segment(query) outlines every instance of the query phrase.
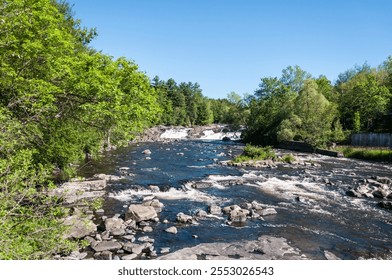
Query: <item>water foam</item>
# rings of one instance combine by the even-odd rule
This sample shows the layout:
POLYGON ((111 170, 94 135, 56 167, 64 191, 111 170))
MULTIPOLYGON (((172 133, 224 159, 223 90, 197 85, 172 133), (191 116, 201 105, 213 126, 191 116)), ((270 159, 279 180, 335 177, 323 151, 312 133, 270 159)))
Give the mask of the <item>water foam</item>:
POLYGON ((177 129, 170 129, 166 130, 163 134, 161 134, 160 138, 167 139, 183 139, 187 138, 188 134, 189 131, 193 129, 189 128, 179 128, 177 129))

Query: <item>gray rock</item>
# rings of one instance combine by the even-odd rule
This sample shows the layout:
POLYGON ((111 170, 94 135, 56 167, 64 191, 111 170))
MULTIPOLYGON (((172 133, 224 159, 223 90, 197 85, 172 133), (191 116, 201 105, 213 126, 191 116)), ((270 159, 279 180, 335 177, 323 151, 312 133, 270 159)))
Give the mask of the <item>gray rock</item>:
POLYGON ((152 153, 151 150, 147 149, 145 150, 141 153, 148 155, 150 155, 152 153))
POLYGON ((252 209, 258 210, 262 210, 263 208, 261 204, 256 201, 252 201, 251 203, 252 207, 252 209))
POLYGON ((144 221, 156 218, 157 217, 157 213, 154 208, 155 207, 150 206, 138 205, 130 205, 125 215, 125 220, 133 220, 137 222, 144 221))
POLYGON ((176 217, 176 221, 180 223, 192 223, 193 221, 193 217, 189 215, 183 214, 185 213, 179 212, 181 213, 178 213, 176 217))
POLYGON ((144 202, 142 205, 147 206, 152 206, 155 210, 158 213, 162 212, 162 210, 164 207, 163 203, 162 203, 157 199, 152 199, 152 200, 144 202))
POLYGON ((120 258, 123 260, 133 260, 137 258, 138 256, 138 254, 133 254, 135 253, 129 255, 125 255, 120 258))
POLYGON ((216 205, 210 205, 208 209, 209 213, 213 215, 221 215, 222 213, 221 207, 220 207, 216 205))
POLYGON ((125 221, 120 218, 114 217, 113 218, 109 218, 105 220, 105 225, 106 231, 108 231, 115 236, 124 235, 125 233, 126 226, 124 222, 125 221))
POLYGON ((250 203, 243 203, 239 206, 243 209, 247 209, 248 210, 252 209, 252 204, 250 203))
POLYGON ((91 180, 87 181, 76 181, 64 183, 64 184, 50 192, 49 193, 50 196, 55 196, 62 197, 66 203, 72 204, 77 202, 81 200, 90 200, 105 196, 106 180, 91 180))
POLYGON ((380 198, 384 198, 388 197, 389 193, 387 190, 380 188, 379 189, 375 191, 372 193, 374 197, 380 198))
POLYGON ((268 208, 261 210, 260 215, 263 216, 273 215, 277 214, 277 211, 273 208, 268 208))
POLYGON ((113 253, 109 251, 104 251, 102 252, 98 252, 94 254, 94 259, 99 260, 112 260, 113 258, 113 253))
POLYGON ((145 245, 143 244, 138 244, 132 243, 128 242, 130 243, 125 243, 123 246, 124 251, 131 253, 137 254, 137 255, 141 254, 144 249, 145 249, 145 245))
POLYGON ((120 243, 116 241, 101 241, 103 242, 98 242, 94 245, 96 246, 92 246, 92 249, 97 252, 109 251, 114 250, 118 250, 122 248, 122 247, 120 243))
POLYGON ((233 260, 233 258, 245 260, 270 260, 274 259, 291 260, 300 260, 307 259, 305 255, 303 255, 299 249, 292 247, 288 244, 286 239, 269 236, 260 236, 257 240, 249 241, 225 243, 203 243, 194 247, 182 249, 157 258, 159 260, 196 260, 200 259, 219 260, 233 260))
POLYGON ((143 242, 154 243, 155 240, 147 236, 141 236, 143 237, 139 237, 138 240, 138 241, 143 242))
POLYGON ((207 216, 207 212, 203 210, 198 210, 196 213, 196 217, 201 218, 203 218, 207 216))
POLYGON ((346 195, 351 196, 349 197, 354 197, 358 198, 363 196, 362 195, 354 190, 355 189, 351 189, 347 191, 346 190, 346 195))
POLYGON ((342 260, 334 254, 326 250, 325 249, 324 254, 325 258, 328 260, 342 260))
POLYGON ((144 227, 143 228, 143 232, 152 232, 153 230, 154 229, 150 226, 146 226, 144 227))
POLYGON ((233 222, 238 222, 242 223, 246 221, 247 219, 247 215, 249 214, 249 210, 238 208, 240 209, 232 210, 229 215, 229 220, 233 222))
POLYGON ((236 205, 229 205, 231 206, 227 206, 222 209, 222 211, 224 214, 228 214, 234 210, 240 210, 241 208, 240 206, 236 205))
POLYGON ((158 186, 154 185, 150 185, 149 188, 153 193, 161 192, 160 191, 160 190, 158 186))
POLYGON ((176 233, 178 232, 176 227, 173 226, 168 228, 164 231, 166 232, 174 234, 178 234, 176 233))
POLYGON ((165 248, 161 248, 160 253, 162 254, 166 254, 170 252, 170 248, 168 247, 163 247, 165 248))
POLYGON ((63 223, 64 225, 69 227, 65 235, 65 238, 74 238, 79 239, 91 234, 97 231, 97 226, 89 219, 82 217, 79 215, 72 215, 74 216, 67 217, 63 223))
POLYGON ((392 183, 392 179, 387 177, 381 177, 377 176, 376 179, 376 181, 381 182, 379 183, 387 184, 391 185, 392 183))
POLYGON ((135 236, 133 235, 126 235, 122 237, 125 238, 123 239, 130 241, 130 242, 134 242, 135 240, 135 236))

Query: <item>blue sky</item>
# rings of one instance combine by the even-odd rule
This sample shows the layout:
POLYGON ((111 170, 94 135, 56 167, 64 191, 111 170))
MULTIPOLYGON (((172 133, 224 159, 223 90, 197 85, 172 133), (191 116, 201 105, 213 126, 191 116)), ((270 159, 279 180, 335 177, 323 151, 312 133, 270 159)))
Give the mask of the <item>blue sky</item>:
POLYGON ((141 70, 151 77, 157 75, 164 80, 171 78, 178 82, 196 82, 200 84, 204 95, 214 98, 225 98, 229 92, 234 91, 239 94, 248 93, 252 94, 258 86, 261 77, 272 76, 280 76, 281 70, 290 65, 297 65, 317 77, 322 74, 334 82, 339 74, 357 64, 367 62, 371 67, 376 67, 392 55, 392 0, 386 0, 268 0, 109 0, 68 0, 73 6, 75 17, 81 19, 84 26, 96 28, 99 35, 91 44, 94 48, 114 57, 124 56, 136 62, 141 70))

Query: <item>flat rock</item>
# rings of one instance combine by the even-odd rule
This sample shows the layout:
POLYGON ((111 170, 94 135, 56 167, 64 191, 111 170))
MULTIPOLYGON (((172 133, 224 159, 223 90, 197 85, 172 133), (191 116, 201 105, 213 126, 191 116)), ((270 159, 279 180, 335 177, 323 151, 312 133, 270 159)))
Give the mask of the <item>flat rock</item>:
POLYGON ((262 236, 253 241, 248 241, 228 243, 203 243, 196 246, 179 250, 157 258, 161 260, 198 260, 202 259, 217 260, 231 260, 235 259, 252 260, 279 260, 277 259, 286 260, 300 260, 307 259, 307 257, 301 253, 299 249, 289 246, 285 238, 281 238, 269 236, 262 236))
POLYGON ((132 260, 137 258, 138 256, 138 254, 128 254, 130 255, 125 255, 121 257, 121 260, 132 260))
POLYGON ((115 241, 101 241, 103 242, 98 242, 94 245, 96 246, 92 246, 92 249, 97 252, 109 251, 114 250, 118 250, 122 248, 122 246, 119 242, 115 241))

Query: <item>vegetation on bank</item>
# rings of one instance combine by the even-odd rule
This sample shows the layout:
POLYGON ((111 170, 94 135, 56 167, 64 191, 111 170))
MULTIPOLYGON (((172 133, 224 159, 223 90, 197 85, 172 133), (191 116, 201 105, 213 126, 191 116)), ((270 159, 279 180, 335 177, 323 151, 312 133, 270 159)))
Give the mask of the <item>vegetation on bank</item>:
POLYGON ((373 161, 388 162, 392 162, 392 150, 388 149, 372 148, 358 147, 342 146, 337 148, 337 150, 343 153, 344 157, 351 158, 366 160, 373 161))
MULTIPOLYGON (((297 66, 284 69, 281 77, 264 77, 254 95, 241 96, 233 92, 225 99, 212 100, 203 96, 201 87, 196 83, 178 83, 172 79, 163 81, 156 77, 152 80, 140 71, 134 62, 126 58, 115 59, 88 46, 97 34, 95 30, 82 27, 80 21, 74 18, 69 5, 65 1, 45 0, 15 0, 0 2, 0 227, 0 259, 48 259, 55 253, 67 253, 78 246, 78 240, 67 240, 62 237, 65 229, 61 221, 69 212, 56 199, 47 195, 48 190, 55 187, 56 178, 67 179, 75 172, 73 165, 114 145, 125 145, 145 128, 158 124, 175 125, 201 125, 213 123, 227 123, 237 128, 243 125, 247 127, 243 137, 246 142, 261 145, 272 145, 285 140, 301 140, 316 146, 323 146, 330 142, 343 142, 351 132, 366 131, 391 131, 391 121, 384 116, 392 110, 392 56, 376 69, 365 65, 343 72, 334 86, 324 75, 316 78, 297 66)), ((240 160, 257 159, 274 159, 275 155, 270 147, 260 148, 247 146, 240 160)), ((285 161, 293 160, 288 156, 285 161)))
POLYGON ((251 160, 265 160, 269 159, 273 160, 277 157, 276 156, 271 146, 261 147, 253 146, 248 144, 245 147, 242 154, 234 158, 233 161, 237 163, 244 162, 251 160))

